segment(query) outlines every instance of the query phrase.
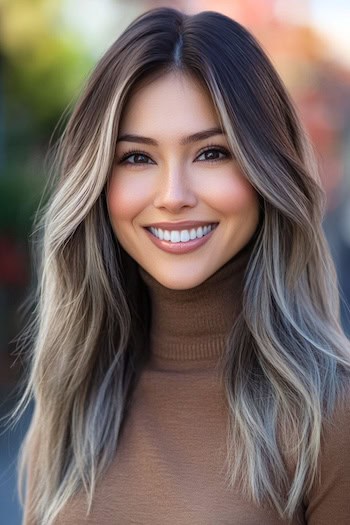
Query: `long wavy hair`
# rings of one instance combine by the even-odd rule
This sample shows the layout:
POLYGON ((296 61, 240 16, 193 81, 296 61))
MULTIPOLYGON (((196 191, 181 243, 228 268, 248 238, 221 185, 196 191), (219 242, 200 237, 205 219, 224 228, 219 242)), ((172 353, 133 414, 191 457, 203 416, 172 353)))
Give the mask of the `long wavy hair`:
POLYGON ((227 485, 238 483, 245 495, 257 504, 269 503, 283 518, 291 519, 316 478, 324 422, 333 414, 338 400, 345 398, 350 368, 350 346, 339 322, 339 295, 336 274, 322 228, 326 197, 321 187, 312 147, 290 98, 273 65, 254 37, 242 25, 219 13, 208 11, 189 16, 175 9, 158 8, 139 15, 107 51, 93 71, 59 141, 54 167, 57 178, 53 191, 37 222, 40 241, 36 306, 23 340, 30 343, 28 379, 14 417, 19 417, 32 399, 35 403, 34 415, 21 450, 19 484, 21 495, 28 486, 27 506, 37 523, 49 525, 77 490, 85 490, 89 513, 96 485, 115 455, 130 396, 149 353, 150 301, 134 260, 120 247, 111 227, 106 206, 106 189, 112 169, 122 110, 136 87, 170 71, 181 71, 198 80, 209 93, 232 151, 247 179, 257 191, 261 208, 261 221, 244 277, 243 306, 231 330, 226 351, 222 358, 221 377, 229 407, 227 442, 227 485))

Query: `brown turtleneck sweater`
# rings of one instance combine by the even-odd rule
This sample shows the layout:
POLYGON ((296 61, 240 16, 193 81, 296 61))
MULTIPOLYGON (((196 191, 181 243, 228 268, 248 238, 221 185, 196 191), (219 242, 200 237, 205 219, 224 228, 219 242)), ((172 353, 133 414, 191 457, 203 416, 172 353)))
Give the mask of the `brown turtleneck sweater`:
MULTIPOLYGON (((274 510, 259 508, 248 501, 236 490, 226 488, 224 477, 227 412, 223 391, 218 379, 217 365, 219 355, 224 351, 225 339, 240 305, 244 272, 252 247, 249 243, 245 248, 201 285, 188 290, 170 290, 159 283, 141 267, 140 274, 150 291, 152 306, 151 359, 144 370, 137 385, 113 463, 102 480, 98 483, 91 512, 87 519, 84 495, 79 493, 61 512, 55 525, 280 525, 309 525, 350 524, 350 457, 349 446, 350 410, 346 409, 337 415, 336 426, 326 434, 321 460, 321 485, 313 490, 310 498, 292 522, 282 521, 274 510)), ((34 525, 28 516, 24 525, 34 525)))

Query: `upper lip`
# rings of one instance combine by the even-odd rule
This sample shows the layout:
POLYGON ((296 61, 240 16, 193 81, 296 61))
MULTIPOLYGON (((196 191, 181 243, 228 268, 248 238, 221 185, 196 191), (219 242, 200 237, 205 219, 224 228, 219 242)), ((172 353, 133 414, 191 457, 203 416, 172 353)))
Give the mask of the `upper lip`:
POLYGON ((177 222, 165 222, 153 223, 146 226, 146 228, 155 227, 153 228, 158 228, 166 230, 181 230, 186 229, 197 228, 201 226, 205 226, 211 224, 218 224, 218 222, 212 221, 181 221, 177 222))

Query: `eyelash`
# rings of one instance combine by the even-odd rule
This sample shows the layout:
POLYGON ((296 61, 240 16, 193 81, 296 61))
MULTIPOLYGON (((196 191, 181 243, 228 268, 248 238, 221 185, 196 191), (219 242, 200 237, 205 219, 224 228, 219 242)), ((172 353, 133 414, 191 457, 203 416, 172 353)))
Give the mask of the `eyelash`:
MULTIPOLYGON (((146 165, 149 163, 145 162, 138 163, 125 162, 127 158, 131 157, 134 155, 142 155, 146 157, 150 158, 149 155, 142 151, 133 149, 124 153, 120 160, 117 162, 120 164, 124 163, 133 166, 142 165, 146 165)), ((204 152, 215 150, 226 155, 226 158, 230 158, 231 156, 230 152, 225 148, 221 146, 214 145, 210 145, 205 148, 199 152, 198 156, 201 156, 204 152)), ((213 163, 218 162, 226 159, 220 158, 218 159, 208 159, 203 162, 213 163)), ((202 162, 204 161, 199 161, 202 162)))

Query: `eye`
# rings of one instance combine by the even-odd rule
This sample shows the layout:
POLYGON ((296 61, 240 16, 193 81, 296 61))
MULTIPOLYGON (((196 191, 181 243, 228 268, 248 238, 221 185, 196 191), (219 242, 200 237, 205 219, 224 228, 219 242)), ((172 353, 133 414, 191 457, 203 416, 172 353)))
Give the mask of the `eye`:
POLYGON ((119 163, 130 164, 132 165, 149 164, 146 159, 151 160, 149 156, 144 153, 140 151, 138 151, 133 150, 125 153, 119 161, 119 163), (134 161, 130 161, 129 159, 131 159, 134 158, 134 161))
POLYGON ((231 156, 229 152, 229 151, 224 148, 220 147, 215 147, 211 146, 202 151, 196 160, 200 160, 200 157, 206 157, 202 160, 212 162, 216 162, 230 157, 231 156))

